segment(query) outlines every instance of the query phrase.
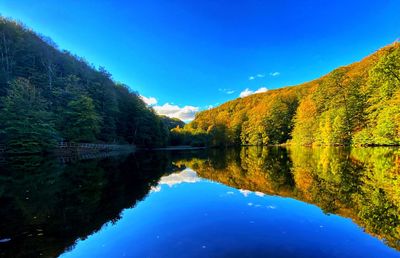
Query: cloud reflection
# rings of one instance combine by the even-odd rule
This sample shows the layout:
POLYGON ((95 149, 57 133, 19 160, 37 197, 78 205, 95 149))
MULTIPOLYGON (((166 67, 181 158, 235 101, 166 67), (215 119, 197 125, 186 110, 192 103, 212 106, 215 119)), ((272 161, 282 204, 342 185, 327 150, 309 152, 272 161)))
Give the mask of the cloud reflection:
POLYGON ((159 182, 157 186, 152 188, 151 192, 157 192, 161 191, 162 185, 169 185, 167 186, 172 187, 175 185, 183 183, 195 183, 201 180, 197 175, 197 173, 193 170, 189 168, 187 168, 181 172, 177 173, 174 173, 167 176, 162 177, 159 182))

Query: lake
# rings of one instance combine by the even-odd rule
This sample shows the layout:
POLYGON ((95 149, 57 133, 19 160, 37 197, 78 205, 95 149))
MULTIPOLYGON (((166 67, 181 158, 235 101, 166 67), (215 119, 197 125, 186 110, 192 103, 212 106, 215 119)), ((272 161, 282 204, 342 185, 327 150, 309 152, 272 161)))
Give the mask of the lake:
POLYGON ((400 148, 304 148, 248 147, 228 150, 141 151, 131 154, 99 157, 51 158, 25 156, 3 157, 0 161, 0 214, 0 253, 2 257, 156 257, 350 257, 400 257, 400 148))

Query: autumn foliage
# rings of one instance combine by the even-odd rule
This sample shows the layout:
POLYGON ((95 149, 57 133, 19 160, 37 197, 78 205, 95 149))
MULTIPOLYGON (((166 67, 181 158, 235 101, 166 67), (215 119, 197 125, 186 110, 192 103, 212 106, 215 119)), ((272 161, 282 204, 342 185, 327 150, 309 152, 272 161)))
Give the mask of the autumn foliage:
POLYGON ((289 143, 303 145, 400 145, 400 43, 397 42, 383 48, 359 62, 347 66, 341 67, 318 79, 301 85, 273 90, 230 101, 218 107, 198 113, 194 121, 182 128, 173 130, 174 136, 185 135, 185 142, 190 144, 194 138, 197 145, 221 146, 238 145, 265 145, 289 143))

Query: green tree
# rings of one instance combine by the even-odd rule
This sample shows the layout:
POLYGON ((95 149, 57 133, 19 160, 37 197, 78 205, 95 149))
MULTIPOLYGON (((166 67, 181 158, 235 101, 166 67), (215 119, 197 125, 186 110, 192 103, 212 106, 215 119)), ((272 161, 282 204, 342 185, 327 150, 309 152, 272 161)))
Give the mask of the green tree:
POLYGON ((374 135, 375 143, 385 145, 396 145, 400 144, 400 101, 396 102, 392 102, 391 105, 384 107, 378 115, 376 123, 376 127, 374 131, 374 135))
POLYGON ((6 96, 1 100, 3 108, 0 113, 0 120, 3 121, 1 127, 5 142, 10 152, 23 153, 38 153, 47 151, 56 144, 57 135, 51 119, 51 113, 47 111, 44 99, 41 96, 39 90, 30 84, 28 80, 20 78, 14 80, 10 83, 10 87, 6 96))
POLYGON ((296 98, 292 98, 284 99, 280 98, 276 99, 272 105, 271 110, 265 118, 264 123, 265 129, 268 139, 267 144, 278 144, 286 142, 290 138, 290 134, 293 128, 293 118, 297 109, 298 103, 296 98))
POLYGON ((80 96, 78 99, 70 101, 68 104, 68 109, 65 114, 65 127, 64 136, 68 141, 77 142, 91 142, 96 140, 96 136, 99 132, 100 128, 99 126, 101 121, 99 115, 96 113, 93 101, 90 97, 86 96, 80 96))
POLYGON ((207 132, 210 136, 211 146, 226 146, 227 144, 227 138, 228 134, 227 133, 227 129, 226 125, 222 124, 215 124, 217 125, 213 125, 208 128, 207 132))
POLYGON ((333 143, 332 123, 331 119, 331 115, 329 111, 328 112, 324 112, 321 116, 319 120, 319 133, 316 137, 317 139, 317 143, 321 145, 329 145, 333 143))
POLYGON ((295 125, 292 134, 293 142, 300 145, 312 145, 315 141, 315 133, 318 126, 316 118, 318 113, 316 104, 313 99, 309 96, 301 101, 296 113, 295 120, 295 125))
POLYGON ((384 100, 390 99, 394 94, 400 87, 400 47, 396 47, 390 49, 388 54, 382 57, 373 68, 369 73, 370 79, 369 78, 370 90, 373 92, 371 101, 373 104, 378 103, 384 100))
MULTIPOLYGON (((114 142, 153 145, 163 145, 167 142, 169 132, 160 123, 158 116, 140 99, 139 95, 127 86, 114 82, 111 75, 102 67, 96 68, 83 58, 74 55, 67 51, 60 51, 54 42, 50 39, 36 33, 17 22, 0 17, 0 97, 5 97, 10 87, 9 82, 17 78, 25 78, 40 92, 40 96, 46 104, 45 110, 58 115, 54 119, 54 129, 65 138, 71 136, 76 141, 80 140, 91 141, 114 142), (92 99, 93 106, 98 119, 88 119, 96 122, 87 124, 72 121, 72 117, 81 118, 77 114, 84 115, 87 111, 87 105, 80 106, 76 104, 72 109, 70 104, 79 100, 81 96, 86 96, 92 99), (85 135, 79 134, 81 129, 85 135)), ((0 141, 4 141, 4 134, 0 137, 0 141)), ((93 112, 88 112, 90 118, 93 112)), ((0 112, 3 107, 0 104, 0 112)), ((90 106, 89 111, 93 111, 90 106)))

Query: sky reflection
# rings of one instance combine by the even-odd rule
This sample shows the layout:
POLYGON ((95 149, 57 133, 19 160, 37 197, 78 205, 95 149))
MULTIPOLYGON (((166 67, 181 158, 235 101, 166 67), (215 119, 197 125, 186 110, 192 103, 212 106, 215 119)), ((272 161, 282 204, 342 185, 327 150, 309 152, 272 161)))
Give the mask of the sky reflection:
POLYGON ((80 240, 72 251, 66 253, 61 257, 207 257, 378 257, 399 257, 395 250, 389 249, 379 240, 367 234, 349 219, 334 215, 324 214, 318 207, 289 198, 265 195, 263 193, 233 188, 198 177, 196 172, 190 168, 181 172, 168 175, 161 178, 157 187, 147 197, 134 208, 123 211, 122 219, 114 224, 109 224, 101 230, 84 240, 80 240))

